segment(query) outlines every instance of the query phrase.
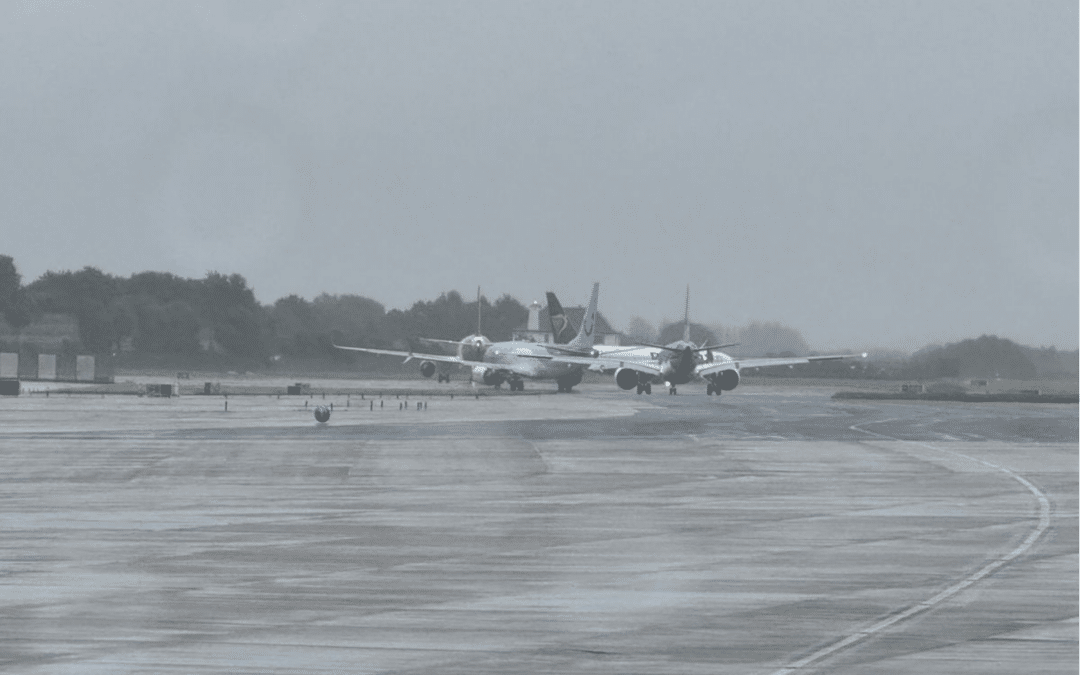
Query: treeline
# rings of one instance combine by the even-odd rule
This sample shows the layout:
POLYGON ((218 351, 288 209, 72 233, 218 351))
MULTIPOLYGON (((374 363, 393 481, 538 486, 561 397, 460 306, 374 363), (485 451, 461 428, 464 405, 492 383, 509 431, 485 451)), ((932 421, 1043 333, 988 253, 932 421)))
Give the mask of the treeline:
MULTIPOLYGON (((427 337, 456 340, 476 332, 478 318, 477 301, 465 302, 457 290, 441 294, 435 301, 418 301, 408 310, 391 310, 387 313, 379 302, 361 296, 322 294, 310 302, 293 294, 278 300, 268 311, 274 353, 292 356, 343 356, 342 352, 333 348, 331 343, 399 349, 417 348, 430 349, 430 345, 411 344, 410 339, 417 337, 427 337)), ((491 304, 485 296, 480 298, 480 317, 483 333, 493 341, 509 340, 513 330, 526 322, 528 310, 510 295, 504 295, 491 304)))
MULTIPOLYGON (((403 341, 416 336, 457 339, 476 330, 477 302, 465 302, 457 291, 445 293, 435 300, 416 302, 411 309, 386 311, 382 304, 360 295, 321 295, 310 302, 293 294, 267 306, 259 303, 242 275, 211 272, 201 279, 187 279, 169 273, 143 272, 125 278, 106 274, 91 266, 78 271, 50 272, 24 287, 11 257, 0 255, 0 313, 15 332, 49 313, 74 315, 78 323, 78 349, 88 353, 133 352, 143 354, 191 356, 208 353, 251 360, 269 359, 278 355, 345 358, 331 343, 400 348, 409 346, 403 341)), ((512 331, 527 320, 527 309, 507 294, 492 303, 480 297, 484 333, 493 340, 509 339, 512 331)))
MULTIPOLYGON (((1080 352, 1022 346, 998 336, 985 335, 951 344, 929 346, 908 357, 857 359, 819 362, 776 368, 761 368, 753 374, 770 377, 807 377, 917 380, 954 379, 1008 379, 1012 380, 1053 379, 1077 379, 1080 375, 1080 352)), ((723 351, 735 357, 764 356, 788 357, 817 355, 805 342, 799 331, 779 323, 755 321, 741 327, 690 323, 690 339, 698 344, 738 344, 723 351)), ((633 317, 628 333, 642 341, 666 344, 683 339, 683 322, 669 323, 657 332, 645 319, 633 317)))
POLYGON ((1019 345, 1009 340, 995 336, 983 335, 978 338, 926 348, 907 358, 829 361, 797 365, 789 369, 785 368, 761 369, 757 374, 774 377, 811 377, 909 380, 970 379, 992 380, 1077 379, 1080 375, 1080 351, 1058 351, 1054 348, 1033 348, 1019 345))
POLYGON ((1076 377, 1078 372, 1078 351, 1059 352, 1053 347, 1041 349, 1026 347, 996 336, 983 335, 979 338, 922 350, 907 360, 902 369, 906 377, 914 379, 956 378, 1003 379, 1028 380, 1038 378, 1067 378, 1076 377))
MULTIPOLYGON (((736 356, 793 355, 805 355, 811 350, 798 330, 776 322, 753 321, 744 326, 738 327, 690 323, 690 340, 699 345, 735 345, 725 349, 726 353, 736 356)), ((629 322, 628 335, 631 339, 662 344, 667 344, 683 339, 684 322, 667 323, 657 332, 645 319, 634 317, 629 322)))
MULTIPOLYGON (((400 349, 431 349, 430 345, 408 342, 417 336, 456 340, 477 330, 477 301, 466 302, 457 291, 446 292, 433 301, 419 301, 407 310, 386 310, 380 302, 358 295, 321 295, 310 301, 292 294, 269 305, 259 304, 243 276, 211 272, 199 280, 159 272, 142 272, 126 278, 106 274, 91 266, 78 271, 49 272, 25 287, 11 257, 0 255, 0 315, 15 333, 50 313, 76 317, 78 344, 65 344, 65 351, 187 357, 215 356, 227 360, 243 359, 247 364, 268 363, 279 357, 347 361, 356 358, 332 347, 332 343, 400 349)), ((907 379, 971 378, 990 379, 1078 378, 1078 352, 1025 347, 1002 338, 987 335, 947 345, 928 347, 907 358, 833 361, 759 370, 761 376, 782 376, 907 379)), ((736 356, 812 356, 799 331, 774 322, 754 322, 739 328, 691 324, 690 337, 696 344, 739 344, 724 351, 736 356)), ((492 303, 481 297, 482 333, 494 341, 509 340, 514 329, 526 323, 529 311, 508 294, 492 303)), ((658 331, 637 316, 629 321, 629 339, 666 344, 682 338, 683 322, 670 323, 658 331)), ((17 349, 18 345, 0 345, 4 349, 17 349)))

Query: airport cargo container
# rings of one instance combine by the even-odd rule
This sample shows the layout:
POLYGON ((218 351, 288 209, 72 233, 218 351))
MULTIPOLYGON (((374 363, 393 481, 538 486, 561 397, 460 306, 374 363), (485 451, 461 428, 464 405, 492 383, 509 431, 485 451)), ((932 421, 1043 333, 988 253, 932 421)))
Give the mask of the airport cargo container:
POLYGON ((0 379, 18 379, 19 375, 19 357, 18 353, 6 353, 0 353, 0 379))
POLYGON ((48 380, 53 381, 57 379, 57 358, 55 354, 38 354, 38 365, 37 380, 48 380))

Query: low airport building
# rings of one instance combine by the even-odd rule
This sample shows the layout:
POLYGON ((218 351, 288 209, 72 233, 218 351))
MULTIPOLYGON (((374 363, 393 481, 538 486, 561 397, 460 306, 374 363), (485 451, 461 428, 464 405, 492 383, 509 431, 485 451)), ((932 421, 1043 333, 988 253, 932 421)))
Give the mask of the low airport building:
MULTIPOLYGON (((548 308, 535 301, 529 305, 529 315, 527 323, 519 327, 512 332, 512 340, 542 343, 553 343, 554 339, 548 308)), ((594 344, 619 345, 623 343, 622 334, 612 328, 602 313, 598 309, 595 319, 594 344)), ((564 311, 569 322, 573 327, 572 336, 581 325, 586 309, 583 305, 576 307, 564 307, 564 311)))

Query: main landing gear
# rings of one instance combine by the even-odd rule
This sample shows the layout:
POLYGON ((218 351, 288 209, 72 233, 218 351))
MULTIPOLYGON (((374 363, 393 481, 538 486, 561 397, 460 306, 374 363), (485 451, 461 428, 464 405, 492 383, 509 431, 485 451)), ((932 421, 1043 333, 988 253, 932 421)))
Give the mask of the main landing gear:
POLYGON ((651 395, 651 383, 640 384, 640 382, 637 386, 637 394, 639 395, 643 393, 651 395))
POLYGON ((677 387, 674 385, 670 385, 669 388, 669 395, 676 395, 677 393, 677 387))
POLYGON ((574 386, 581 382, 582 376, 580 372, 578 372, 558 377, 556 380, 559 393, 571 393, 574 386))
POLYGON ((439 373, 441 374, 437 374, 437 382, 440 383, 444 382, 450 383, 450 374, 443 374, 439 373))
POLYGON ((510 391, 524 391, 524 382, 521 380, 509 380, 508 383, 510 391))
POLYGON ((722 394, 722 390, 716 384, 710 383, 707 386, 707 395, 711 395, 716 394, 714 395, 719 396, 722 394))

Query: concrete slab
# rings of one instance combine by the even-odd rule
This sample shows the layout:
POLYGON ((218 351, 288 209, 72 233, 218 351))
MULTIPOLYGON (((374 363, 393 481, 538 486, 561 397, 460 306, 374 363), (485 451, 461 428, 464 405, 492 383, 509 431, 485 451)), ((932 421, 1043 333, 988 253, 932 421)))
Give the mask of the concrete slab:
POLYGON ((800 661, 933 597, 1018 548, 1039 525, 1039 500, 1012 476, 980 462, 991 462, 1027 478, 1050 500, 1049 526, 1021 556, 924 611, 805 665, 794 672, 1077 672, 1077 407, 865 405, 831 402, 826 393, 785 390, 726 396, 633 397, 596 385, 575 396, 440 402, 425 412, 349 410, 320 427, 295 401, 240 396, 230 414, 202 408, 206 399, 24 397, 0 405, 0 669, 14 673, 526 672, 783 673, 800 661), (978 431, 981 441, 954 441, 962 429, 978 431))

